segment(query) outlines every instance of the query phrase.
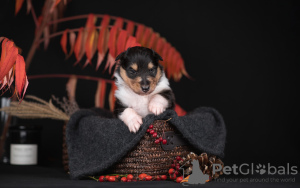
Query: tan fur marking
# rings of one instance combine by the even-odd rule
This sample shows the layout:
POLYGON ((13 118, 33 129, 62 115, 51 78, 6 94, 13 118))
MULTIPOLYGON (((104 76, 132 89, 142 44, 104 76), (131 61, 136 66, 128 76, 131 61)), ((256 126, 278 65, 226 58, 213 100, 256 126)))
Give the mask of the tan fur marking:
POLYGON ((134 62, 131 66, 131 68, 135 70, 136 72, 138 69, 138 65, 135 63, 134 62))
POLYGON ((142 93, 140 83, 141 79, 142 81, 141 77, 137 77, 134 79, 130 79, 127 75, 125 70, 121 67, 120 68, 120 75, 124 81, 134 92, 142 94, 140 93, 142 93))
POLYGON ((148 64, 148 69, 150 69, 154 67, 153 63, 151 62, 149 63, 148 64))
POLYGON ((150 82, 150 92, 155 91, 153 90, 157 87, 156 86, 160 79, 162 75, 161 68, 159 67, 157 67, 157 73, 155 77, 154 78, 152 77, 147 78, 150 82))

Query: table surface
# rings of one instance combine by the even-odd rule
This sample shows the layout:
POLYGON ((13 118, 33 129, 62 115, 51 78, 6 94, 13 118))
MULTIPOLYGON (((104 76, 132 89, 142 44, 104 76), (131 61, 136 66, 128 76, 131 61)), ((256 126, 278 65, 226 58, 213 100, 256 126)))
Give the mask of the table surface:
MULTIPOLYGON (((178 183, 167 181, 136 182, 98 182, 94 180, 70 180, 68 174, 65 173, 62 167, 56 166, 57 167, 35 166, 17 166, 0 164, 0 187, 3 188, 7 187, 11 188, 32 187, 44 187, 42 188, 51 187, 64 187, 62 188, 72 187, 120 187, 124 188, 129 187, 139 187, 148 188, 153 187, 157 188, 164 187, 185 187, 178 183)), ((232 176, 224 175, 220 177, 217 181, 209 182, 204 185, 194 186, 190 187, 256 187, 300 187, 300 175, 298 174, 293 176, 270 176, 272 175, 266 176, 261 175, 259 176, 232 176), (281 182, 278 183, 270 182, 272 178, 282 181, 285 178, 288 182, 283 183, 281 182), (254 179, 268 181, 263 183, 259 182, 251 183, 251 179, 256 180, 254 179), (247 182, 241 182, 242 181, 249 181, 247 182)))

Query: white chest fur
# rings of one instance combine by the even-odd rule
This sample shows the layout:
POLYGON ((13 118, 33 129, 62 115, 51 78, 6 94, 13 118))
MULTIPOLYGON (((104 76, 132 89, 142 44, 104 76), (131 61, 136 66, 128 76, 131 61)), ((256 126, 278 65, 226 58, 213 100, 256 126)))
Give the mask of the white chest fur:
POLYGON ((165 76, 165 74, 162 76, 158 84, 155 89, 151 94, 144 96, 139 95, 132 91, 124 82, 120 76, 116 73, 115 76, 117 79, 116 84, 118 88, 115 93, 115 97, 119 99, 122 103, 125 106, 134 109, 140 116, 144 117, 152 112, 149 111, 149 110, 148 106, 150 101, 155 94, 159 93, 164 90, 169 89, 170 89, 168 80, 165 76))

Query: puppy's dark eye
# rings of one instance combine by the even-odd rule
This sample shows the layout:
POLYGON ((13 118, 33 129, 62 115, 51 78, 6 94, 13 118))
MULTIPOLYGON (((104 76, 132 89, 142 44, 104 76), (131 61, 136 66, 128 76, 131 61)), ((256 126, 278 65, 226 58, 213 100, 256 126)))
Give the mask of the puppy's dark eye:
POLYGON ((132 68, 130 66, 129 71, 129 73, 133 75, 137 74, 136 73, 136 71, 132 68))
POLYGON ((151 73, 154 73, 155 69, 154 71, 154 68, 153 68, 149 69, 150 74, 151 73))

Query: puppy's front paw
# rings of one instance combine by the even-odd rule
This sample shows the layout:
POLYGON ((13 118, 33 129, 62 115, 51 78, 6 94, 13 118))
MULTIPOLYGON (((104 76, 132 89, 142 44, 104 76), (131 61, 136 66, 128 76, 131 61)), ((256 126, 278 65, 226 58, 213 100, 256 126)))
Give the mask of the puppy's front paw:
POLYGON ((168 102, 165 98, 160 95, 155 95, 151 100, 149 104, 149 111, 156 115, 158 115, 164 112, 166 109, 168 102))
POLYGON ((120 116, 120 118, 128 127, 130 131, 136 133, 139 129, 142 123, 143 123, 142 118, 141 116, 137 114, 134 110, 130 108, 126 108, 120 116))

